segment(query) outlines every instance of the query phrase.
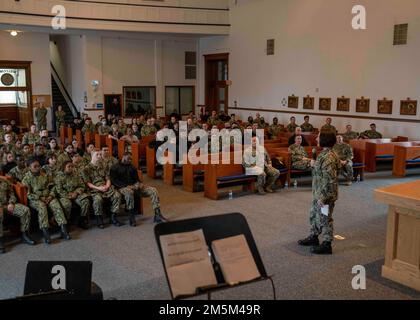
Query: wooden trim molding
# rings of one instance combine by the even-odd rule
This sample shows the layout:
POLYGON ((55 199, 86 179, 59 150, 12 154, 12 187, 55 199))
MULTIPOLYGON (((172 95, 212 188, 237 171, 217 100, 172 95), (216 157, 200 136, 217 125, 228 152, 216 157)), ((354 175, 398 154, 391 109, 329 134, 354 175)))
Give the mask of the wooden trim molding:
POLYGON ((229 110, 233 111, 236 110, 242 111, 261 112, 279 113, 292 114, 307 115, 314 116, 337 117, 357 119, 379 120, 382 121, 401 122, 416 123, 420 123, 420 119, 394 118, 387 117, 363 116, 346 114, 332 113, 325 113, 307 112, 303 111, 285 110, 280 110, 266 109, 256 108, 234 107, 229 107, 229 110))
POLYGON ((157 106, 154 108, 159 109, 163 109, 165 107, 161 106, 157 106))

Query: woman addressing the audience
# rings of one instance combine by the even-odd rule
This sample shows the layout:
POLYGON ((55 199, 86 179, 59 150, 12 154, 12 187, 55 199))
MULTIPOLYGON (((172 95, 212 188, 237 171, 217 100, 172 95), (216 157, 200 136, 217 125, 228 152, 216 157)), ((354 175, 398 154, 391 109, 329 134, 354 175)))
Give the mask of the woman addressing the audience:
POLYGON ((336 141, 336 137, 334 133, 330 132, 321 132, 317 139, 319 146, 323 147, 322 151, 319 155, 315 162, 312 173, 313 176, 312 189, 313 198, 310 213, 310 236, 305 239, 298 241, 298 244, 304 246, 312 246, 311 252, 315 254, 332 254, 332 249, 331 244, 333 240, 333 220, 332 216, 335 202, 338 196, 338 187, 337 174, 340 163, 338 156, 331 150, 336 141), (320 244, 318 236, 322 234, 324 241, 320 244))

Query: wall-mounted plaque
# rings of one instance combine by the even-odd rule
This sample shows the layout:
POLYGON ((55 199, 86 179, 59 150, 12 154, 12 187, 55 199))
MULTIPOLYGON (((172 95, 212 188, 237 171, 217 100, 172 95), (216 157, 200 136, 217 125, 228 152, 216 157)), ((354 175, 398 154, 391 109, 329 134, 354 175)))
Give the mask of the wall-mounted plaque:
POLYGON ((293 95, 288 97, 288 108, 298 108, 299 100, 299 98, 293 95))
POLYGON ((310 97, 309 95, 303 98, 303 109, 307 109, 312 110, 314 109, 314 97, 310 97))
POLYGON ((337 111, 342 111, 349 112, 350 110, 350 99, 343 96, 341 98, 337 98, 337 111))
POLYGON ((319 101, 319 110, 326 111, 330 111, 331 109, 331 98, 320 98, 319 101))
POLYGON ((412 100, 409 98, 406 99, 408 100, 402 100, 401 103, 400 114, 403 115, 408 115, 413 116, 417 115, 417 100, 412 100))
POLYGON ((361 97, 361 98, 356 100, 356 112, 363 113, 369 113, 370 107, 370 99, 366 99, 365 97, 361 97))
POLYGON ((393 102, 392 100, 388 100, 385 98, 381 99, 383 100, 378 100, 378 114, 392 114, 393 106, 393 102))

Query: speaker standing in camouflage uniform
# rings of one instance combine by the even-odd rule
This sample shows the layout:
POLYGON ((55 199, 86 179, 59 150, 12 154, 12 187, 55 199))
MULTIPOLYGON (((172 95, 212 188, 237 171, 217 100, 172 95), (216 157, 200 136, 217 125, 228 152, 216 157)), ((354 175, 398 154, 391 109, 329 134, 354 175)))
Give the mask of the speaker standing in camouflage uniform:
POLYGON ((112 186, 110 181, 109 172, 102 162, 102 156, 100 151, 93 151, 91 163, 88 164, 83 171, 82 176, 89 189, 92 196, 93 206, 93 210, 96 217, 98 227, 102 229, 104 228, 103 215, 103 199, 111 199, 111 223, 116 226, 121 226, 122 224, 118 221, 117 216, 120 207, 121 197, 120 193, 112 186))
POLYGON ((29 208, 23 205, 15 202, 17 201, 13 188, 12 184, 4 178, 0 178, 0 254, 5 252, 3 240, 3 220, 5 213, 19 218, 21 227, 22 237, 22 241, 30 245, 34 245, 35 243, 31 238, 28 233, 30 225, 30 212, 29 208))
POLYGON ((37 211, 38 216, 39 226, 43 232, 45 243, 50 244, 51 242, 49 231, 48 213, 48 209, 51 210, 57 223, 61 229, 61 235, 65 240, 70 240, 71 238, 66 229, 67 220, 59 202, 55 197, 54 192, 49 189, 50 182, 48 177, 41 169, 39 162, 36 160, 32 160, 29 166, 30 171, 27 173, 22 182, 28 189, 28 195, 27 195, 30 207, 37 211))
POLYGON ((310 213, 310 236, 298 242, 299 245, 306 246, 312 246, 311 252, 317 254, 332 254, 332 249, 331 244, 333 240, 333 220, 332 216, 335 204, 338 197, 338 190, 337 173, 339 169, 340 163, 338 156, 332 150, 336 140, 335 134, 331 132, 321 132, 318 139, 320 146, 324 148, 317 158, 312 173, 313 177, 312 188, 312 194, 313 198, 310 213), (324 240, 320 246, 319 242, 319 235, 323 235, 324 240))

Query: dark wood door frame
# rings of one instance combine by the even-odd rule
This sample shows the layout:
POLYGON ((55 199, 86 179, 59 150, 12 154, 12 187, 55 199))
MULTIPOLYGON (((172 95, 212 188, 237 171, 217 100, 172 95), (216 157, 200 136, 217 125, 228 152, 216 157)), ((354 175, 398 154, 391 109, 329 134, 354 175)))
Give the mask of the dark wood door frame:
POLYGON ((214 62, 224 60, 227 64, 227 71, 229 75, 229 53, 221 53, 219 54, 212 54, 204 55, 205 61, 205 101, 206 109, 210 111, 217 110, 215 111, 219 112, 218 108, 216 95, 218 95, 218 88, 226 88, 225 93, 225 112, 228 112, 228 103, 229 99, 228 92, 229 80, 224 81, 212 80, 218 75, 214 73, 218 71, 214 69, 214 62))
MULTIPOLYGON (((25 69, 26 77, 26 87, 13 87, 13 91, 24 91, 28 92, 27 103, 27 108, 19 108, 18 106, 15 107, 17 114, 20 119, 20 112, 24 109, 26 114, 25 116, 26 120, 23 124, 19 118, 18 122, 19 124, 29 127, 33 120, 32 92, 31 71, 31 61, 20 61, 0 60, 0 68, 8 69, 6 68, 15 69, 25 69)), ((0 87, 0 91, 11 91, 9 87, 0 87)))

